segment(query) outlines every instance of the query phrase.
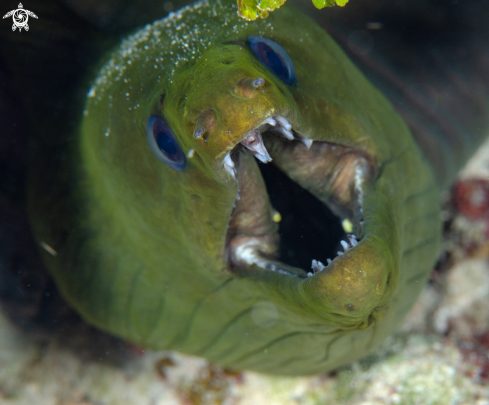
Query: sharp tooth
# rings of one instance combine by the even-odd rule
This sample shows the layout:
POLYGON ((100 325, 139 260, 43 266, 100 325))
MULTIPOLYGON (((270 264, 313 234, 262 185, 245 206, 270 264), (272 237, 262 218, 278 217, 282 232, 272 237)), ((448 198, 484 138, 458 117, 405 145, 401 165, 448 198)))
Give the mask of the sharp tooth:
POLYGON ((261 162, 266 163, 270 162, 272 159, 268 153, 263 142, 261 135, 259 131, 255 129, 249 132, 246 138, 241 141, 241 144, 251 151, 255 157, 261 161, 261 162))
POLYGON ((316 273, 322 270, 326 267, 322 262, 316 260, 312 260, 312 262, 311 266, 314 273, 316 273))
POLYGON ((343 254, 345 252, 338 251, 337 254, 339 256, 343 254))
POLYGON ((260 125, 260 126, 266 124, 270 125, 271 126, 275 126, 277 125, 277 121, 272 117, 267 117, 260 125))
POLYGON ((348 238, 350 243, 352 246, 353 247, 357 245, 358 244, 358 240, 357 242, 355 235, 347 235, 348 238))
POLYGON ((331 265, 332 260, 333 259, 328 258, 327 261, 328 266, 330 263, 331 265))
POLYGON ((268 130, 269 130, 270 127, 274 127, 277 125, 277 121, 272 117, 268 117, 258 125, 257 129, 262 133, 268 130))
POLYGON ((292 125, 288 122, 288 120, 283 117, 279 115, 278 115, 274 117, 279 124, 286 129, 290 131, 292 129, 292 125))
POLYGON ((313 144, 313 140, 304 137, 300 137, 299 140, 301 142, 305 145, 308 150, 309 150, 312 144, 313 144))
POLYGON ((235 164, 230 155, 230 153, 227 153, 223 161, 225 169, 236 179, 235 172, 235 164))
POLYGON ((233 169, 225 164, 224 166, 227 171, 234 177, 232 178, 236 178, 235 176, 234 169, 233 169))
POLYGON ((345 252, 350 248, 349 244, 345 241, 341 240, 340 243, 342 246, 345 252))
POLYGON ((293 133, 289 130, 285 128, 282 128, 282 132, 284 136, 288 139, 293 140, 294 138, 294 137, 293 133))
POLYGON ((286 139, 290 140, 294 140, 295 139, 293 133, 285 128, 281 126, 276 126, 278 127, 271 128, 271 130, 278 132, 283 135, 286 139))
POLYGON ((225 156, 224 160, 224 164, 234 169, 235 168, 235 164, 230 155, 230 152, 225 156))

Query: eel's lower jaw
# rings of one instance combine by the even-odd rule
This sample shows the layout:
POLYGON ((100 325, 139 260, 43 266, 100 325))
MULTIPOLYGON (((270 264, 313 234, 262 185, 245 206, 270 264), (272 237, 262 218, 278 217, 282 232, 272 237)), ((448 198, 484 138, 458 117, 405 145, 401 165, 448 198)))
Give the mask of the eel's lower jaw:
POLYGON ((227 234, 227 256, 230 269, 247 270, 258 267, 264 270, 302 277, 310 277, 328 268, 335 258, 356 247, 362 234, 363 221, 362 202, 365 186, 374 173, 373 167, 365 155, 353 148, 321 141, 313 141, 304 137, 292 130, 292 126, 284 117, 274 116, 266 119, 256 128, 249 131, 245 138, 230 152, 225 156, 223 163, 227 171, 238 180, 239 189, 227 234), (311 256, 311 268, 303 269, 288 265, 278 259, 279 243, 278 226, 266 187, 257 164, 252 155, 265 164, 274 159, 274 163, 293 181, 306 189, 343 219, 343 227, 347 237, 337 239, 343 250, 339 250, 334 258, 328 258, 325 264, 311 256), (271 130, 279 137, 264 133, 271 130))

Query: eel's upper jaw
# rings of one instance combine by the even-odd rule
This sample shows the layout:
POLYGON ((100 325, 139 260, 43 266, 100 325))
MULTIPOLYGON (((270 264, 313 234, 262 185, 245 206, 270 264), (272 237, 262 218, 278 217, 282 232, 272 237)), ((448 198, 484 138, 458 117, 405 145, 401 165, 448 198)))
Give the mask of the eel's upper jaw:
POLYGON ((245 268, 253 265, 265 270, 310 277, 328 267, 334 261, 328 257, 325 264, 311 256, 311 269, 301 269, 282 262, 278 257, 279 247, 278 222, 258 166, 254 160, 249 158, 250 154, 263 163, 274 162, 291 180, 310 192, 343 220, 344 237, 339 236, 338 241, 342 248, 336 253, 338 257, 357 246, 362 234, 363 220, 362 201, 366 183, 372 178, 374 171, 372 163, 364 153, 351 147, 308 139, 294 131, 289 121, 281 115, 265 118, 257 127, 250 130, 237 146, 225 155, 223 162, 224 168, 238 181, 239 189, 227 234, 227 255, 231 268, 245 268))
MULTIPOLYGON (((280 115, 275 115, 266 118, 256 127, 247 132, 244 138, 240 141, 240 145, 242 145, 252 153, 257 159, 263 163, 268 163, 272 161, 272 159, 267 150, 263 141, 262 134, 267 131, 274 132, 285 139, 290 141, 297 140, 303 143, 306 147, 309 150, 314 141, 304 137, 292 131, 292 126, 286 118, 280 115)), ((236 180, 236 167, 231 155, 235 153, 237 147, 235 147, 225 155, 223 162, 224 167, 236 180)))

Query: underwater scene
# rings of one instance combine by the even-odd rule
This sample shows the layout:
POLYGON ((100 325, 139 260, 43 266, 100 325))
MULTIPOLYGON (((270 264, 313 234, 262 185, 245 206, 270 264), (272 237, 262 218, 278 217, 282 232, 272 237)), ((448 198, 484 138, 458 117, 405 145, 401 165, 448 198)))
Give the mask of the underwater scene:
POLYGON ((489 404, 489 14, 489 0, 287 0, 116 1, 18 0, 4 2, 0 30, 0 257, 0 404, 80 405, 276 405, 402 405, 489 404))

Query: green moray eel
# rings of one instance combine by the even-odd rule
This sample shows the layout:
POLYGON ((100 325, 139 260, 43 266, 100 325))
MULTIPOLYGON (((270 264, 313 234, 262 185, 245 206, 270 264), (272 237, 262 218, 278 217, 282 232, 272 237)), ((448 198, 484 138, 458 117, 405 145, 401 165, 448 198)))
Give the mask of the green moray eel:
MULTIPOLYGON (((60 153, 39 154, 30 176, 29 209, 36 238, 44 246, 43 259, 65 299, 90 323, 135 344, 155 349, 171 349, 207 358, 226 367, 287 375, 322 373, 364 356, 382 343, 395 329, 422 290, 437 256, 441 236, 439 192, 434 173, 403 120, 388 100, 370 83, 325 31, 292 7, 284 6, 265 20, 248 23, 237 17, 234 2, 202 1, 143 28, 124 40, 108 57, 89 87, 79 129, 65 138, 60 153), (346 233, 337 257, 310 256, 308 266, 291 265, 281 250, 281 233, 267 175, 270 165, 342 219, 346 233), (273 40, 290 58, 296 74, 280 78, 258 58, 252 46, 255 37, 273 40), (171 154, 168 166, 158 154, 158 147, 171 154)), ((314 252, 326 251, 327 243, 316 239, 314 252)), ((274 189, 287 197, 286 181, 274 189)), ((328 227, 318 216, 318 228, 328 227)), ((284 224, 288 212, 280 212, 284 224)))

